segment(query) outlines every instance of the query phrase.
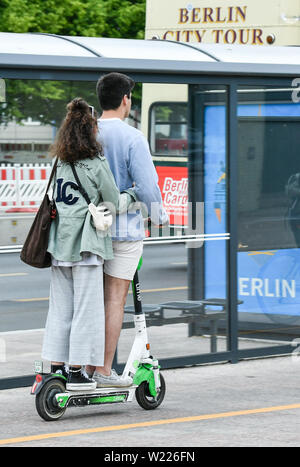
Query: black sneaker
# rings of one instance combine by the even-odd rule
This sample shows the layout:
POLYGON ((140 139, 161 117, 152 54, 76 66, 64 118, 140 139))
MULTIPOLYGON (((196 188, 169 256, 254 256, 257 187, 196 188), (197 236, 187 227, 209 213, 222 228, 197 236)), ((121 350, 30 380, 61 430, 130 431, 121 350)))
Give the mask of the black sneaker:
POLYGON ((62 376, 67 380, 69 375, 67 367, 64 365, 51 365, 51 374, 57 374, 62 376))
POLYGON ((68 381, 66 385, 66 389, 70 391, 92 390, 97 388, 97 383, 91 378, 90 378, 82 367, 80 368, 69 367, 69 374, 68 381))

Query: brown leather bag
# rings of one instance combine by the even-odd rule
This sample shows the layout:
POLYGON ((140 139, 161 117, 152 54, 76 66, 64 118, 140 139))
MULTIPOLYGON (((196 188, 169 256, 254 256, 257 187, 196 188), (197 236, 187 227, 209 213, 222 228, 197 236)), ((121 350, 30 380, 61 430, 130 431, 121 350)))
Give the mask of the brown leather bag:
POLYGON ((53 191, 52 199, 49 198, 48 193, 53 178, 56 171, 58 159, 56 159, 50 177, 45 195, 31 227, 21 252, 20 257, 23 262, 35 268, 47 268, 51 266, 51 255, 47 252, 48 246, 50 229, 52 220, 56 217, 57 213, 54 198, 53 200, 54 190, 53 191))

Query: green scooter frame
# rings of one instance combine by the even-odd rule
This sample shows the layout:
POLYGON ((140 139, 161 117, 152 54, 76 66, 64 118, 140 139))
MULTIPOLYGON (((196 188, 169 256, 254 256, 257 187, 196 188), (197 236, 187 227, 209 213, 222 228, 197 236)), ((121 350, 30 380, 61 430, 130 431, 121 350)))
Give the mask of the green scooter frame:
POLYGON ((36 396, 36 408, 39 415, 46 421, 54 421, 60 419, 64 414, 68 407, 73 407, 98 405, 131 402, 135 394, 138 403, 144 410, 152 410, 157 408, 162 402, 164 398, 166 389, 164 378, 160 372, 160 368, 157 360, 150 355, 150 347, 148 341, 145 316, 142 309, 142 304, 138 274, 142 264, 142 257, 132 282, 132 288, 133 292, 135 313, 134 317, 135 331, 135 337, 132 348, 123 372, 122 378, 130 376, 133 381, 133 385, 126 387, 121 387, 98 388, 94 390, 84 391, 66 391, 67 378, 59 374, 55 374, 43 373, 42 362, 36 362, 36 377, 31 390, 31 394, 36 396))

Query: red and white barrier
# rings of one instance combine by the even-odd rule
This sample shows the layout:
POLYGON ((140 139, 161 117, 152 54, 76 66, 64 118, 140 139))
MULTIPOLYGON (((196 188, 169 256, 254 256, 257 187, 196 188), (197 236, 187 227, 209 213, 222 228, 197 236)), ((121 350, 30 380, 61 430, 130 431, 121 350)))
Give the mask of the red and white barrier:
POLYGON ((18 164, 10 165, 0 164, 0 210, 5 212, 30 211, 36 211, 43 198, 47 184, 51 171, 51 164, 18 164))

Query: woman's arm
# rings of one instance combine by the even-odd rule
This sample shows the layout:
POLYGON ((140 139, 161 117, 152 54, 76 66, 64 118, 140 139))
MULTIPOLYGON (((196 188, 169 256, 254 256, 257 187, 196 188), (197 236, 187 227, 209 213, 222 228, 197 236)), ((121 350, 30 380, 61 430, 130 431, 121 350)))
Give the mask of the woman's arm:
POLYGON ((107 160, 103 157, 101 159, 101 163, 97 172, 97 180, 99 185, 99 190, 102 196, 103 202, 112 212, 114 211, 119 214, 127 211, 131 204, 132 204, 137 200, 135 192, 131 189, 126 190, 125 192, 120 194, 118 187, 116 185, 114 177, 111 171, 107 160))

